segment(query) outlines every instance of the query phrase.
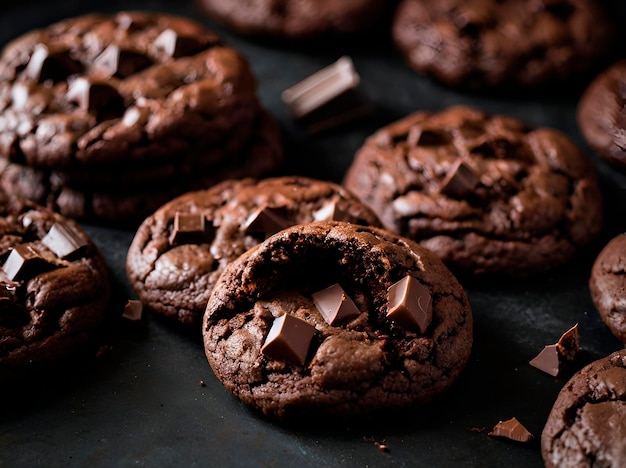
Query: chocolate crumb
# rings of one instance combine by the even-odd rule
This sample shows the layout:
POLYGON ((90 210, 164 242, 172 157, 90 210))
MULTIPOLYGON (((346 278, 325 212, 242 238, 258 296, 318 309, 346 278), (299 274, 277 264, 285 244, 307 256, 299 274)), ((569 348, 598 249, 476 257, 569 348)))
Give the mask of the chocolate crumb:
POLYGON ((505 421, 499 421, 494 427, 492 431, 488 433, 489 436, 506 438, 518 442, 527 443, 533 438, 533 435, 514 417, 505 421))
POLYGON ((199 383, 200 387, 206 387, 206 383, 202 380, 200 380, 199 383))
POLYGON ((562 335, 556 344, 546 345, 542 351, 528 363, 532 366, 555 377, 559 376, 567 366, 574 360, 580 349, 578 330, 578 325, 576 324, 562 335))

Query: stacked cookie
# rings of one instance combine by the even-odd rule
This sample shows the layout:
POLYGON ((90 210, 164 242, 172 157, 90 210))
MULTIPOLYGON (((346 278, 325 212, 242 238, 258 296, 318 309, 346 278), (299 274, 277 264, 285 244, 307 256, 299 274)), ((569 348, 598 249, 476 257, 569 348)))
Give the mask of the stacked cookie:
POLYGON ((140 220, 174 196, 194 188, 205 187, 230 177, 259 176, 276 168, 282 159, 279 130, 276 123, 261 107, 256 96, 255 79, 248 63, 236 50, 223 44, 216 35, 190 20, 161 14, 133 12, 124 12, 109 16, 94 14, 67 20, 22 36, 6 46, 0 58, 0 184, 9 193, 15 193, 50 207, 67 216, 119 223, 140 220))

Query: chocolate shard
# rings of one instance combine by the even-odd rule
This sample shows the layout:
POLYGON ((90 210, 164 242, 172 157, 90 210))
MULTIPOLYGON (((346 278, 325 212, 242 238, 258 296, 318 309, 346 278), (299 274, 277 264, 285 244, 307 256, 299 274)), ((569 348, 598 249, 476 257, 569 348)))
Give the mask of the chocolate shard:
POLYGON ((488 433, 489 436, 506 438, 518 442, 527 443, 533 439, 533 435, 514 417, 505 421, 499 421, 494 427, 492 431, 488 433))
POLYGON ((369 108, 356 90, 360 81, 360 77, 355 70, 352 60, 348 57, 341 57, 340 59, 284 91, 281 96, 283 101, 288 107, 292 115, 312 133, 319 132, 339 125, 369 113, 369 108))
POLYGON ((57 222, 52 226, 48 232, 42 239, 42 243, 58 257, 64 259, 78 254, 84 251, 88 244, 87 241, 80 237, 72 227, 66 223, 57 222))
POLYGON ((312 294, 313 301, 316 307, 324 319, 329 325, 333 326, 337 324, 344 323, 358 316, 361 312, 356 305, 339 284, 335 283, 329 287, 312 294))
POLYGON ((568 365, 574 360, 580 349, 578 329, 578 325, 576 324, 562 335, 557 344, 546 345, 540 353, 529 362, 530 365, 554 377, 559 376, 568 365))
POLYGON ((122 318, 132 322, 140 322, 143 317, 143 305, 141 301, 137 300, 128 300, 125 306, 122 314, 122 318))
POLYGON ((155 39, 154 46, 157 50, 161 50, 168 56, 177 58, 178 57, 189 56, 194 54, 203 49, 203 44, 193 37, 187 36, 181 36, 171 29, 166 29, 155 39))
POLYGON ((469 165, 464 162, 459 158, 448 170, 446 176, 442 182, 440 188, 441 193, 456 199, 462 199, 473 193, 480 182, 479 178, 469 165))
POLYGON ((275 319, 263 345, 261 349, 262 353, 269 358, 299 365, 304 365, 310 345, 316 331, 315 327, 303 320, 288 314, 285 314, 275 319))
POLYGON ((25 69, 25 75, 31 80, 42 83, 48 80, 55 82, 62 81, 72 75, 80 73, 85 69, 81 62, 72 58, 67 50, 53 51, 43 44, 37 44, 34 48, 29 61, 25 69))
POLYGON ((17 246, 11 249, 10 253, 2 268, 8 279, 12 281, 15 280, 20 281, 30 279, 38 274, 60 266, 52 260, 46 252, 34 243, 25 243, 17 246))
POLYGON ((388 288, 387 317, 402 327, 412 330, 418 330, 422 333, 424 333, 432 321, 432 297, 428 288, 411 275, 406 275, 405 277, 388 288))
POLYGON ((82 77, 76 79, 71 83, 65 96, 67 101, 76 103, 82 110, 99 113, 110 111, 118 111, 120 114, 123 110, 123 99, 116 89, 108 84, 103 82, 93 81, 82 77))
POLYGON ((264 205, 250 215, 242 227, 243 231, 247 234, 261 234, 267 237, 286 228, 294 224, 289 219, 287 209, 281 206, 277 207, 271 207, 267 205, 264 205))
POLYGON ((190 244, 201 244, 209 241, 213 231, 212 226, 207 221, 204 213, 190 213, 176 212, 175 214, 173 230, 169 238, 171 245, 190 244))
POLYGON ((116 45, 112 44, 103 50, 94 60, 93 64, 94 68, 98 70, 107 76, 127 77, 146 68, 152 64, 152 61, 144 54, 130 50, 125 49, 121 49, 116 45))
POLYGON ((318 210, 313 213, 313 217, 315 221, 339 221, 351 223, 357 223, 358 219, 348 211, 344 210, 340 207, 337 199, 335 198, 329 200, 318 210))

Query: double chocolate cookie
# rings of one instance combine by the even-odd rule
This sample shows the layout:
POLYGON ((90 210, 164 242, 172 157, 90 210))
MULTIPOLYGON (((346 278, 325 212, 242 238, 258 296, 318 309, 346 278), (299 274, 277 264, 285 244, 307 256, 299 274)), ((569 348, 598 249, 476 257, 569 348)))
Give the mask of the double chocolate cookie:
POLYGON ((451 386, 466 365, 472 345, 472 313, 464 291, 453 275, 433 253, 413 242, 378 228, 329 221, 293 226, 270 237, 229 264, 216 285, 208 302, 203 330, 206 355, 215 374, 228 389, 246 403, 272 417, 294 420, 301 416, 313 417, 326 416, 348 418, 411 407, 425 403, 451 386))
POLYGON ((268 236, 291 225, 321 220, 337 220, 369 225, 381 226, 378 218, 353 195, 337 184, 301 177, 278 177, 261 180, 247 179, 225 181, 207 190, 184 194, 162 206, 141 224, 129 248, 126 265, 129 280, 141 301, 154 312, 186 324, 199 326, 213 287, 227 264, 268 236))
POLYGON ((85 232, 74 222, 35 204, 8 196, 0 191, 0 338, 0 382, 30 378, 76 354, 101 332, 108 314, 109 294, 109 274, 104 258, 85 232))
POLYGON ((210 17, 241 33, 300 39, 321 38, 325 36, 359 32, 372 26, 390 7, 388 0, 268 0, 196 0, 196 6, 210 17))
POLYGON ((577 111, 577 118, 580 129, 587 143, 597 154, 618 167, 626 168, 626 59, 612 65, 593 80, 584 92, 580 99, 577 111))
POLYGON ((466 107, 454 107, 437 113, 419 112, 384 127, 370 137, 358 152, 344 179, 344 185, 375 211, 386 228, 417 241, 440 256, 453 271, 469 273, 503 272, 509 274, 525 274, 547 269, 565 262, 599 233, 602 222, 601 196, 592 162, 567 136, 553 129, 529 127, 519 120, 466 107))
POLYGON ((573 376, 560 392, 550 413, 541 438, 542 455, 546 467, 586 467, 590 466, 619 467, 626 465, 626 350, 621 350, 588 365, 573 376))
POLYGON ((535 86, 553 81, 565 82, 578 73, 588 70, 611 48, 613 39, 613 26, 599 2, 590 0, 402 0, 395 13, 392 30, 393 40, 411 67, 419 72, 432 76, 448 85, 474 88, 504 86, 535 86))
POLYGON ((156 13, 121 12, 114 15, 92 14, 66 20, 19 37, 5 47, 0 57, 0 185, 9 193, 16 193, 72 217, 120 222, 141 220, 164 202, 181 193, 234 176, 260 176, 276 168, 283 158, 278 125, 261 107, 256 96, 256 82, 249 64, 236 50, 223 44, 215 34, 189 19, 156 13))
POLYGON ((626 234, 620 234, 609 242, 603 249, 597 257, 592 268, 589 284, 592 299, 601 318, 615 336, 626 346, 626 234))

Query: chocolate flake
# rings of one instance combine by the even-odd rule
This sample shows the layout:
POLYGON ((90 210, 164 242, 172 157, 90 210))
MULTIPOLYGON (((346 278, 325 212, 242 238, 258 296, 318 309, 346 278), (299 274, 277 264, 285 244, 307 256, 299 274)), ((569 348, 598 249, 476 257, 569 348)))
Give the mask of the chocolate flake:
POLYGON ((263 345, 261 349, 262 353, 270 358, 300 365, 304 365, 311 341, 316 331, 315 327, 303 320, 288 314, 285 314, 275 319, 263 345))
POLYGON ((250 215, 242 227, 242 228, 246 234, 262 234, 267 237, 292 225, 293 224, 287 217, 287 211, 285 207, 270 207, 265 205, 250 215))
POLYGON ((556 344, 546 345, 542 351, 534 358, 528 364, 556 378, 575 358, 580 349, 578 329, 578 325, 576 324, 562 335, 556 344))
POLYGON ((446 195, 456 199, 461 199, 473 193, 477 186, 480 180, 479 178, 469 165, 468 165, 460 159, 457 159, 448 170, 446 176, 442 182, 439 190, 446 195))
POLYGON ((329 287, 316 293, 312 294, 313 301, 316 307, 326 322, 332 326, 338 323, 346 322, 358 316, 360 312, 358 308, 351 298, 347 295, 339 284, 335 283, 329 287))
POLYGON ((124 308, 122 315, 123 318, 132 322, 141 322, 143 315, 143 305, 141 301, 137 300, 128 300, 124 308))
POLYGON ((70 56, 69 52, 64 50, 55 52, 50 50, 45 44, 37 44, 34 48, 29 61, 25 69, 25 75, 30 79, 42 83, 48 80, 55 82, 62 81, 68 77, 82 72, 84 68, 81 62, 75 60, 70 56))
POLYGON ((52 226, 48 232, 42 239, 42 243, 58 257, 62 259, 69 257, 76 253, 85 249, 88 245, 86 241, 80 237, 72 227, 65 223, 61 223, 57 222, 52 226))
POLYGON ((499 421, 494 427, 492 431, 488 433, 489 436, 506 438, 518 442, 527 443, 533 438, 533 435, 514 417, 506 421, 499 421))
POLYGON ((206 218, 203 213, 188 213, 176 212, 175 215, 173 231, 170 237, 170 243, 174 245, 179 244, 200 244, 205 243, 209 240, 212 230, 208 224, 206 218))
POLYGON ((410 275, 406 275, 403 279, 397 282, 388 288, 388 306, 387 317, 391 319, 399 325, 409 329, 418 329, 421 333, 425 332, 432 320, 432 297, 427 287, 410 275))
POLYGON ((313 213, 314 221, 338 221, 352 223, 357 223, 357 217, 340 207, 336 198, 329 200, 318 210, 313 213))
POLYGON ((121 49, 112 43, 97 56, 94 60, 94 67, 100 70, 108 76, 127 77, 151 65, 152 61, 145 55, 131 50, 121 49))
POLYGON ((9 280, 25 280, 35 276, 40 273, 60 266, 47 258, 50 254, 46 255, 46 253, 34 243, 25 243, 12 248, 9 255, 2 268, 4 272, 9 280))

